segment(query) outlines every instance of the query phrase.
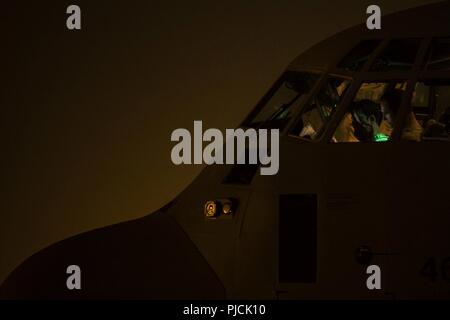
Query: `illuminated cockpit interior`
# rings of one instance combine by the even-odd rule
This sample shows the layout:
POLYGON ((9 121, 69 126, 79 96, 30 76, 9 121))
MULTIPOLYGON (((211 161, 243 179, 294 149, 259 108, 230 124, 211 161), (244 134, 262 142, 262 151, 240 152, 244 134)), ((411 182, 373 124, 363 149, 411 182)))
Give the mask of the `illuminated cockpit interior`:
POLYGON ((351 47, 335 65, 323 70, 311 67, 306 64, 298 68, 289 68, 274 85, 260 102, 244 123, 244 126, 259 128, 277 128, 290 135, 305 141, 325 141, 329 143, 360 142, 386 142, 397 140, 420 142, 425 141, 450 141, 450 38, 418 38, 369 39, 364 40, 351 47))

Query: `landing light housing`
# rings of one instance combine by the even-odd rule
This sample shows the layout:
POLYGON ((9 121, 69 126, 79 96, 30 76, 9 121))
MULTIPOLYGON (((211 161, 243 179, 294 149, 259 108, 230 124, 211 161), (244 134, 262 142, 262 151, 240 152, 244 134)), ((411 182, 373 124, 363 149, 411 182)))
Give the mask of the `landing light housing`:
POLYGON ((226 198, 211 200, 205 202, 204 209, 204 214, 206 219, 213 219, 232 218, 235 213, 237 209, 237 203, 238 203, 236 199, 226 198))

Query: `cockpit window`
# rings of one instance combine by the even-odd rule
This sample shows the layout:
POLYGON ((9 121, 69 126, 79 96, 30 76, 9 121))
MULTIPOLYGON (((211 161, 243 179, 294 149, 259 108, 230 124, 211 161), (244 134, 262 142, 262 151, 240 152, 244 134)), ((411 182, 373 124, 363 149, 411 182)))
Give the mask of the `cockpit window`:
POLYGON ((318 138, 324 127, 328 122, 350 86, 351 80, 332 77, 329 77, 325 82, 316 96, 307 103, 303 109, 299 119, 292 130, 290 134, 303 138, 303 139, 314 140, 318 138))
POLYGON ((382 40, 374 39, 369 40, 365 40, 361 42, 349 52, 339 64, 338 67, 339 68, 351 71, 360 71, 368 60, 370 56, 380 44, 382 40))
POLYGON ((384 72, 385 71, 406 71, 411 69, 415 61, 416 56, 420 45, 420 39, 414 38, 408 39, 401 39, 391 40, 387 45, 379 56, 375 60, 373 64, 370 69, 370 71, 384 72))
POLYGON ((396 119, 392 114, 392 110, 398 110, 401 103, 403 94, 406 88, 406 82, 393 81, 391 82, 366 82, 362 84, 353 101, 348 108, 336 130, 332 138, 332 142, 385 142, 390 140, 391 134, 396 123, 396 119))
POLYGON ((425 80, 417 83, 411 99, 411 111, 405 119, 405 123, 403 127, 402 136, 402 140, 423 141, 449 141, 450 133, 450 79, 448 80, 425 80))
POLYGON ((249 127, 260 128, 277 128, 282 129, 288 122, 291 118, 294 111, 302 102, 304 98, 311 90, 319 76, 315 74, 294 72, 287 72, 283 78, 270 96, 262 101, 263 106, 258 106, 260 110, 256 115, 248 124, 249 127))
POLYGON ((428 57, 425 68, 428 70, 450 70, 450 38, 438 38, 433 40, 429 52, 428 57))

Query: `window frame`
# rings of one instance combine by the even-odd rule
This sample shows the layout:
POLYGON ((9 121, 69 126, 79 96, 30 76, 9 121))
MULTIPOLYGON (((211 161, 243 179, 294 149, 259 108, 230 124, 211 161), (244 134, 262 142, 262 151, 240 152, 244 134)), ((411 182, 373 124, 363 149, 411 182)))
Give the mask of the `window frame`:
POLYGON ((361 72, 376 73, 381 73, 379 74, 388 73, 407 73, 411 72, 417 68, 421 64, 418 62, 422 61, 423 57, 422 50, 423 52, 424 43, 427 39, 418 35, 417 37, 387 37, 383 43, 379 48, 378 52, 372 56, 372 60, 365 67, 361 72), (406 70, 381 70, 383 71, 371 70, 377 58, 381 56, 393 41, 404 40, 408 39, 418 39, 418 45, 416 54, 410 68, 406 70))
POLYGON ((443 39, 449 39, 450 41, 450 36, 446 35, 447 36, 440 36, 428 37, 426 40, 428 41, 425 54, 421 64, 420 67, 421 70, 431 72, 450 72, 450 69, 430 69, 427 67, 430 60, 430 57, 434 48, 435 42, 436 41, 443 39))
POLYGON ((352 77, 340 74, 324 73, 321 78, 315 86, 314 90, 311 90, 310 94, 302 105, 298 108, 296 112, 292 117, 285 129, 287 136, 294 138, 300 141, 312 143, 318 143, 322 141, 323 136, 327 130, 327 127, 331 122, 335 116, 342 104, 346 97, 348 97, 350 91, 354 84, 354 80, 352 77), (309 106, 312 100, 318 95, 320 91, 326 83, 329 78, 336 78, 350 81, 350 84, 336 108, 329 120, 323 127, 318 134, 316 139, 307 139, 299 136, 293 133, 295 126, 298 122, 303 114, 304 109, 309 106))
MULTIPOLYGON (((402 132, 404 123, 403 119, 407 113, 405 109, 407 106, 408 97, 412 95, 411 83, 411 79, 404 78, 388 77, 389 79, 384 78, 380 79, 379 78, 371 79, 360 78, 357 82, 355 81, 352 91, 348 94, 347 98, 338 108, 335 113, 334 118, 330 120, 326 133, 322 136, 322 140, 328 144, 333 144, 346 143, 348 142, 342 142, 336 143, 332 141, 333 136, 339 125, 355 98, 361 87, 365 83, 405 82, 406 84, 405 92, 402 96, 401 104, 399 110, 398 119, 396 124, 393 129, 391 137, 386 143, 391 143, 397 141, 398 131, 402 132)), ((355 145, 360 143, 351 143, 355 145)))
MULTIPOLYGON (((423 140, 419 141, 411 141, 401 139, 404 127, 404 120, 406 120, 406 116, 408 112, 413 112, 413 107, 411 101, 412 95, 415 89, 416 84, 422 82, 429 80, 446 80, 450 82, 450 70, 442 71, 443 70, 435 71, 431 71, 423 70, 423 72, 417 74, 411 81, 412 81, 410 94, 406 104, 405 114, 404 114, 402 126, 398 133, 398 140, 403 143, 420 143, 424 142, 423 140)), ((426 141, 427 144, 431 142, 437 142, 441 143, 444 142, 449 143, 450 139, 445 140, 430 140, 426 141)))
MULTIPOLYGON (((417 82, 429 79, 450 79, 450 70, 425 70, 425 64, 428 57, 427 54, 434 38, 442 38, 443 36, 436 35, 432 37, 419 35, 408 38, 418 38, 420 42, 412 68, 406 71, 369 71, 375 60, 390 42, 391 40, 402 39, 402 37, 384 37, 381 42, 360 71, 351 71, 337 67, 339 64, 351 50, 363 40, 377 40, 381 37, 367 37, 354 44, 346 54, 340 56, 338 60, 334 61, 333 67, 327 69, 301 68, 290 69, 284 72, 257 105, 258 106, 267 102, 267 100, 274 94, 270 91, 276 89, 277 82, 282 80, 285 72, 300 72, 318 74, 319 77, 310 92, 306 95, 304 100, 292 114, 291 118, 280 132, 280 135, 285 135, 300 142, 334 144, 331 140, 336 129, 349 107, 363 83, 368 82, 388 82, 393 81, 406 82, 406 88, 400 105, 397 123, 393 129, 389 143, 408 142, 410 141, 401 140, 401 136, 405 123, 407 113, 411 111, 412 106, 410 100, 417 82), (302 138, 292 133, 293 129, 305 107, 310 104, 312 98, 316 96, 323 86, 325 81, 331 77, 350 80, 351 83, 344 96, 341 100, 333 114, 318 136, 313 140, 302 138)), ((241 127, 245 127, 245 123, 261 110, 255 107, 245 119, 241 127)))
POLYGON ((342 73, 346 73, 353 74, 362 72, 368 69, 368 64, 372 65, 371 64, 375 57, 377 57, 386 44, 385 38, 381 37, 371 37, 362 39, 352 46, 350 50, 345 53, 344 55, 340 56, 339 60, 336 63, 335 69, 342 73), (359 70, 351 70, 344 68, 340 66, 350 53, 358 47, 362 43, 366 41, 377 41, 378 43, 373 51, 368 55, 367 59, 359 70))
MULTIPOLYGON (((259 114, 278 90, 286 78, 288 74, 297 74, 306 73, 317 76, 317 78, 312 86, 310 91, 306 94, 304 99, 307 101, 311 93, 316 89, 318 84, 322 80, 323 72, 316 70, 285 70, 278 78, 270 87, 269 89, 257 103, 255 107, 250 111, 243 121, 239 125, 240 128, 253 128, 250 125, 252 120, 259 114)), ((283 128, 280 128, 280 133, 284 132, 289 126, 292 120, 297 113, 294 109, 290 120, 285 124, 283 128)), ((302 104, 296 108, 297 110, 302 108, 304 103, 300 103, 302 104)))

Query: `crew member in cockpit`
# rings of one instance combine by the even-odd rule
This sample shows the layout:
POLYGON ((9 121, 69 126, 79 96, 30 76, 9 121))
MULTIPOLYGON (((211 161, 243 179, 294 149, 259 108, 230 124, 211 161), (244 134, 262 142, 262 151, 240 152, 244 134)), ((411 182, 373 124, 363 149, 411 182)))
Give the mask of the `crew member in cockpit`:
MULTIPOLYGON (((386 135, 390 136, 394 127, 395 122, 397 118, 399 109, 401 104, 401 99, 403 91, 399 89, 392 89, 384 93, 380 100, 381 109, 384 115, 384 119, 381 124, 380 128, 382 133, 386 135)), ((405 120, 405 123, 402 134, 402 139, 412 141, 421 141, 423 129, 417 120, 412 110, 407 116, 405 120)))
POLYGON ((333 138, 333 141, 338 142, 370 142, 375 140, 374 137, 381 132, 380 125, 382 118, 381 107, 376 103, 367 99, 353 102, 351 106, 350 111, 345 114, 343 119, 337 129, 333 138))
POLYGON ((375 141, 375 137, 381 133, 380 125, 382 121, 383 116, 381 110, 380 105, 372 101, 367 99, 363 99, 354 103, 352 112, 354 131, 355 129, 355 135, 359 141, 364 142, 368 142, 375 141))

